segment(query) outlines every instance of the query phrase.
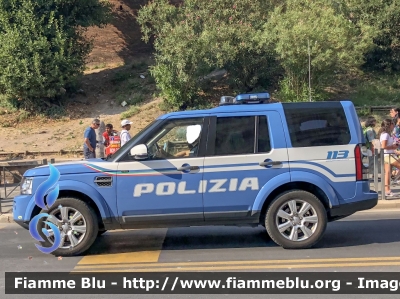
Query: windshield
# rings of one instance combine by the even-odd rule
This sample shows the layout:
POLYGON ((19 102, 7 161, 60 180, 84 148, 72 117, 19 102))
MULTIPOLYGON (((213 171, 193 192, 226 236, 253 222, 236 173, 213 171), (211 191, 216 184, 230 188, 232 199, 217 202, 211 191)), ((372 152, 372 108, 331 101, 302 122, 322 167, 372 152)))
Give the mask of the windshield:
POLYGON ((155 126, 159 125, 157 124, 162 120, 155 120, 149 124, 135 135, 123 146, 116 152, 114 154, 110 155, 106 158, 106 160, 112 162, 116 160, 121 156, 122 156, 126 148, 131 148, 134 143, 142 136, 144 135, 155 126))

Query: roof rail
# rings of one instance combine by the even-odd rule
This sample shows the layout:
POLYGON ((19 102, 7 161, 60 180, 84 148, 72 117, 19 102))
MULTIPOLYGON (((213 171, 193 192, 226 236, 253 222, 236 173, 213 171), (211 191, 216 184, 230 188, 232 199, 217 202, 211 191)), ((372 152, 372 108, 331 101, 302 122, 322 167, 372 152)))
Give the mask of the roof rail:
POLYGON ((270 99, 270 97, 269 93, 265 92, 264 93, 244 94, 240 94, 235 97, 231 96, 222 96, 220 99, 220 106, 227 105, 249 104, 268 104, 270 99))

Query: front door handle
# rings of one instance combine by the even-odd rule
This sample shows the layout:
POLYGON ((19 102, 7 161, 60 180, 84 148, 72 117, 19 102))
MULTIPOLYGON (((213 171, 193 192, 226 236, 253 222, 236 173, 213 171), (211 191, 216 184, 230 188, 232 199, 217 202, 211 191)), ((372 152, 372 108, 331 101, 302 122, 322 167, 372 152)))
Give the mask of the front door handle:
POLYGON ((188 164, 183 164, 182 166, 177 168, 178 171, 184 172, 188 172, 198 170, 200 169, 199 166, 191 166, 188 164))
POLYGON ((282 166, 282 162, 280 161, 273 161, 269 159, 268 159, 264 161, 259 163, 260 166, 263 166, 267 168, 270 168, 274 166, 282 166))

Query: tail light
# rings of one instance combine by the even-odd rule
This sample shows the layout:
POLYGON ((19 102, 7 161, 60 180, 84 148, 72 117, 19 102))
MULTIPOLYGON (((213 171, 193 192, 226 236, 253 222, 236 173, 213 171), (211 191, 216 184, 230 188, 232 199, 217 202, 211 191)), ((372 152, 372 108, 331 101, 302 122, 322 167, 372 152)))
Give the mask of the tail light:
POLYGON ((369 168, 367 152, 366 147, 361 144, 357 144, 355 148, 355 153, 356 173, 356 180, 359 181, 364 180, 368 180, 369 168))

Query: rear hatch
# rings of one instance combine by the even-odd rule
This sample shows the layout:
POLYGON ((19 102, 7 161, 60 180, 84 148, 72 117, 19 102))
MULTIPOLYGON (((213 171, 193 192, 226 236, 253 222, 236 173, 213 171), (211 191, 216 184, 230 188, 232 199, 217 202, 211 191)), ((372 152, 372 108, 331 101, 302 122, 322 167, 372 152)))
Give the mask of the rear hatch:
POLYGON ((324 178, 334 189, 340 201, 355 197, 357 181, 368 181, 368 163, 365 159, 365 142, 359 120, 353 103, 349 101, 338 102, 282 103, 288 127, 288 151, 290 170, 312 173, 324 178))

